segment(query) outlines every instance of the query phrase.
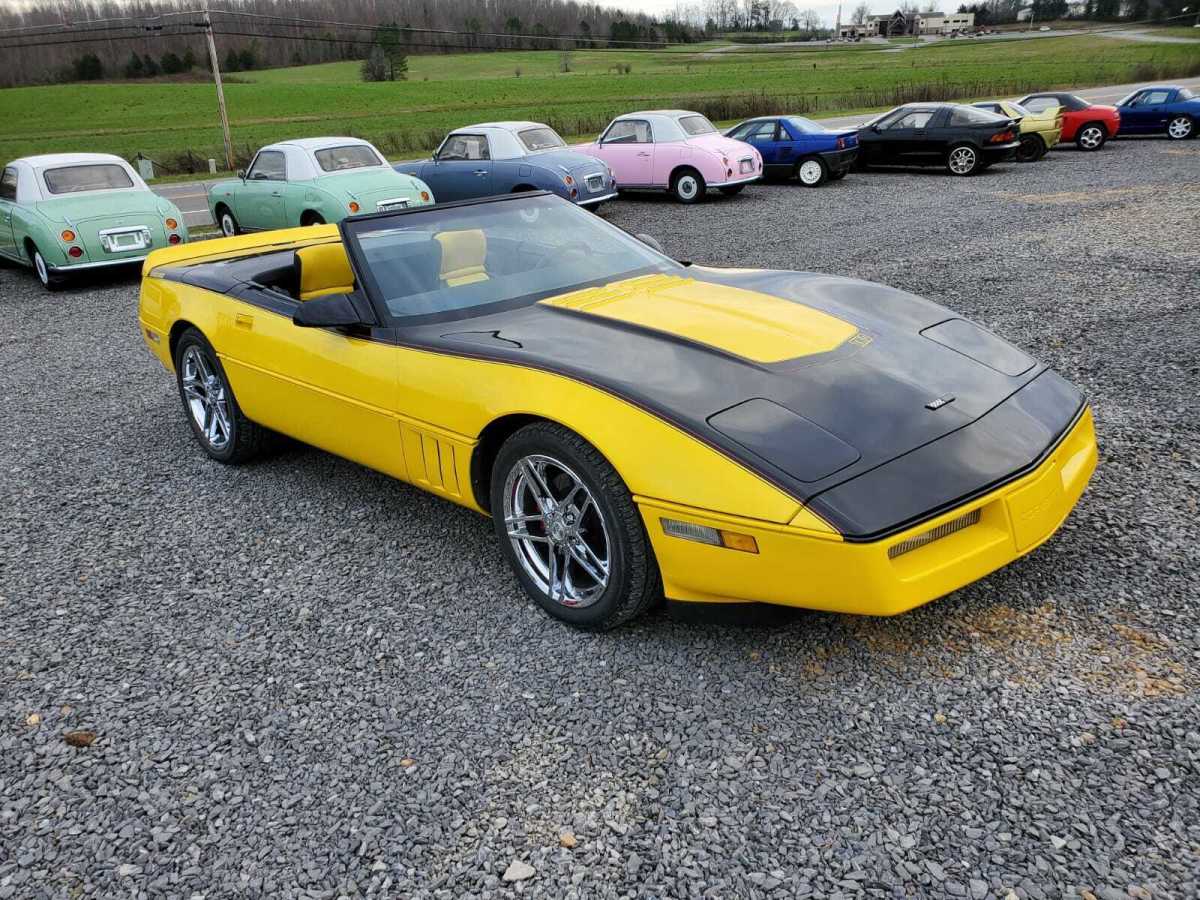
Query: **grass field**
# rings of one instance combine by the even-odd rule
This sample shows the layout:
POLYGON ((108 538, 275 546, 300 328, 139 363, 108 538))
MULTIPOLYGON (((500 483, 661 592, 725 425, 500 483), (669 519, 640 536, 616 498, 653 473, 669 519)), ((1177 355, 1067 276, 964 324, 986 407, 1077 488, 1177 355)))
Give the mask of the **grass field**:
MULTIPOLYGON (((593 135, 614 115, 633 109, 680 106, 701 109, 717 120, 779 110, 831 114, 889 106, 906 99, 985 96, 1041 88, 1080 86, 1200 73, 1200 51, 1195 46, 1127 42, 1095 37, 1065 37, 1016 42, 970 43, 948 42, 897 52, 845 48, 758 52, 744 48, 716 53, 711 45, 670 51, 573 51, 570 72, 561 72, 558 51, 534 51, 410 57, 409 81, 363 84, 353 62, 244 73, 225 87, 234 139, 240 155, 271 141, 297 136, 345 133, 370 138, 392 157, 427 149, 449 128, 473 122, 508 118, 549 121, 567 136, 593 135), (619 75, 615 68, 627 65, 633 70, 619 75)), ((120 82, 19 88, 0 91, 0 157, 7 159, 40 152, 101 151, 131 157, 140 152, 169 164, 184 150, 203 157, 222 157, 214 91, 207 83, 120 82)))

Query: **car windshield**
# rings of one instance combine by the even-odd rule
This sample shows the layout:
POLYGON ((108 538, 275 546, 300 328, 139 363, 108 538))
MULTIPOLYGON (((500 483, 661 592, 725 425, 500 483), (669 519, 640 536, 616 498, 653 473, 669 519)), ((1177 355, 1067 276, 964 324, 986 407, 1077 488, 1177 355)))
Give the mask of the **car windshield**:
POLYGON ((695 136, 717 132, 717 128, 705 117, 698 114, 681 117, 678 121, 680 125, 689 136, 695 136))
POLYGON ((323 171, 328 172, 337 172, 364 167, 378 166, 384 164, 379 156, 371 147, 363 145, 351 145, 318 150, 314 152, 314 157, 323 171))
POLYGON ((673 271, 680 265, 600 218, 554 195, 528 196, 447 208, 430 207, 404 213, 344 221, 344 234, 366 290, 401 327, 475 317, 531 304, 544 297, 645 274, 673 271))
POLYGON ((99 190, 108 190, 134 188, 134 183, 128 173, 122 166, 114 164, 91 164, 55 168, 46 170, 43 174, 47 189, 52 194, 60 194, 99 190))
POLYGON ((1141 92, 1141 88, 1130 93, 1119 100, 1116 105, 1119 106, 1124 106, 1129 105, 1130 101, 1141 92))
POLYGON ((520 139, 529 152, 566 147, 565 141, 550 127, 538 127, 522 130, 519 134, 520 139))
POLYGON ((827 131, 824 127, 809 119, 797 116, 790 116, 785 119, 793 133, 804 134, 819 134, 827 131))

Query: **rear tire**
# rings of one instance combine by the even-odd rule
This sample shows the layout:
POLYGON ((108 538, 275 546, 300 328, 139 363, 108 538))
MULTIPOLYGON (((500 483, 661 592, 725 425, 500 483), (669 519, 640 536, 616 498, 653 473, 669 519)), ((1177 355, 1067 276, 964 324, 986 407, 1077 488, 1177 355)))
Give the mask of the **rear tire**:
POLYGON ((1172 118, 1168 124, 1166 133, 1169 138, 1175 140, 1185 140, 1194 137, 1196 132, 1196 127, 1195 122, 1189 115, 1180 115, 1172 118))
POLYGON ((1107 132, 1102 124, 1095 122, 1090 122, 1082 126, 1076 134, 1076 144, 1079 150, 1086 152, 1094 152, 1100 150, 1107 141, 1107 132))
POLYGON ((806 187, 820 187, 828 178, 828 170, 823 160, 817 157, 808 157, 799 161, 795 167, 795 175, 800 184, 806 187))
POLYGON ((501 447, 491 475, 490 502, 496 532, 504 554, 526 593, 549 615, 584 630, 607 630, 629 621, 651 608, 663 597, 659 571, 639 513, 626 484, 599 451, 576 434, 554 423, 536 422, 517 431, 501 447))
POLYGON ((55 292, 61 289, 66 284, 66 277, 51 269, 35 245, 30 244, 28 248, 35 273, 46 291, 55 292))
POLYGON ((700 201, 704 197, 706 189, 705 181, 699 172, 690 168, 684 168, 674 174, 670 184, 670 191, 677 201, 684 204, 692 204, 700 201))
POLYGON ((969 144, 958 144, 949 149, 946 160, 946 167, 951 174, 964 177, 974 175, 981 167, 981 155, 978 149, 969 144))
POLYGON ((230 237, 240 235, 242 231, 238 223, 231 210, 222 205, 216 208, 217 218, 217 224, 224 237, 230 237))
POLYGON ((216 353, 201 332, 189 327, 180 337, 175 349, 174 359, 179 393, 186 417, 198 442, 209 457, 224 464, 240 464, 249 461, 262 453, 270 443, 273 433, 246 418, 242 413, 216 353))
POLYGON ((1016 159, 1020 162, 1035 162, 1044 156, 1048 148, 1040 135, 1032 134, 1022 137, 1016 153, 1016 159))

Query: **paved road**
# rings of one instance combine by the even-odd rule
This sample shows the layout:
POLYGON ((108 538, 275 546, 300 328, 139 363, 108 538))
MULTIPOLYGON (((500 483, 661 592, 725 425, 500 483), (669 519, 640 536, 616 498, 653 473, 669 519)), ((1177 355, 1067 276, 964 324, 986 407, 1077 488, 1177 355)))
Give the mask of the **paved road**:
MULTIPOLYGON (((212 225, 213 221, 207 207, 207 192, 216 180, 201 181, 152 186, 156 193, 175 202, 183 214, 185 222, 189 227, 212 225)), ((1083 89, 1075 92, 1080 96, 1090 101, 1101 103, 1111 103, 1121 98, 1135 88, 1137 84, 1121 85, 1083 89)), ((860 125, 872 116, 868 114, 817 120, 830 127, 846 127, 860 125)), ((1177 82, 1195 89, 1200 89, 1200 78, 1192 78, 1177 82)))

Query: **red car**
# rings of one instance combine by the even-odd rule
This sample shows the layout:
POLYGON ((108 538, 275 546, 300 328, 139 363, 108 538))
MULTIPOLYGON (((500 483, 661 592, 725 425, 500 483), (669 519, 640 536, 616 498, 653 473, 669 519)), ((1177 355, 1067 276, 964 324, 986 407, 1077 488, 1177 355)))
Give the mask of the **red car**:
POLYGON ((1079 149, 1085 151, 1095 151, 1101 149, 1105 142, 1117 134, 1120 126, 1120 114, 1115 106, 1091 104, 1075 95, 1064 92, 1033 93, 1018 101, 1020 105, 1034 113, 1057 107, 1062 109, 1063 125, 1060 141, 1074 141, 1079 149))

